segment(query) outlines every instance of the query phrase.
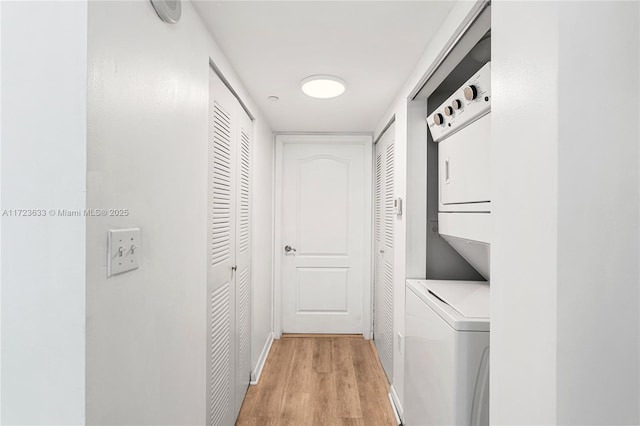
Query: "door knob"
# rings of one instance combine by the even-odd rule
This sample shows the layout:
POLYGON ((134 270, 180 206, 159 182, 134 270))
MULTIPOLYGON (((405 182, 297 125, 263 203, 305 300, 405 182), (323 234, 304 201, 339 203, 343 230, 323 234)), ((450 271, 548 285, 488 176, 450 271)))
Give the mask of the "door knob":
POLYGON ((296 252, 296 249, 291 247, 290 245, 286 245, 284 248, 285 252, 288 253, 292 252, 296 252))

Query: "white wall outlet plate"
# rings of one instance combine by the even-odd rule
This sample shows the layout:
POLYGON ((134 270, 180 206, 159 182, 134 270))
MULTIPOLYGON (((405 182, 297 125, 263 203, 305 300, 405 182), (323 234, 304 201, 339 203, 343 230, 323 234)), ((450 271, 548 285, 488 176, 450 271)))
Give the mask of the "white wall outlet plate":
POLYGON ((141 254, 141 232, 140 228, 129 228, 131 229, 110 230, 108 233, 108 277, 117 274, 125 272, 139 268, 139 262, 141 254))

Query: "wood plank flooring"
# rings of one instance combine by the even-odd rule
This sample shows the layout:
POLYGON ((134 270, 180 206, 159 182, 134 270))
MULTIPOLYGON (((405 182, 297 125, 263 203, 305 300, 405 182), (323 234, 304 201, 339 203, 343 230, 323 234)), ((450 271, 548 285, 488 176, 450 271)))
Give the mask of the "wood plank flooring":
POLYGON ((389 384, 379 362, 372 343, 357 335, 283 335, 282 339, 274 341, 258 385, 250 386, 243 403, 236 425, 263 425, 268 426, 285 425, 300 426, 309 425, 336 426, 340 425, 377 426, 397 426, 387 394, 389 384))

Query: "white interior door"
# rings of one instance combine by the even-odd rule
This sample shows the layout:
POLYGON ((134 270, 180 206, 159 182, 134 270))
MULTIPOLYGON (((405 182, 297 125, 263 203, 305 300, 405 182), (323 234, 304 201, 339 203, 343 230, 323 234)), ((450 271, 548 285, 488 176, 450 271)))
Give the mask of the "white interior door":
POLYGON ((395 124, 392 124, 385 132, 375 146, 374 183, 374 324, 374 339, 380 360, 388 379, 392 382, 393 364, 393 267, 394 230, 395 213, 394 208, 394 154, 395 124))
POLYGON ((207 425, 232 425, 239 411, 250 380, 250 334, 251 242, 250 206, 252 122, 237 100, 214 72, 210 71, 208 177, 208 233, 207 244, 208 256, 207 289, 208 304, 207 315, 208 328, 207 337, 207 425))
POLYGON ((207 390, 208 412, 207 420, 209 425, 225 425, 234 423, 235 415, 233 394, 235 377, 233 349, 235 345, 235 288, 234 283, 236 210, 235 199, 236 117, 235 113, 237 101, 215 74, 210 71, 209 128, 208 179, 208 258, 207 285, 208 302, 207 365, 207 390))
POLYGON ((369 265, 370 223, 370 163, 371 143, 350 143, 346 139, 340 143, 284 143, 282 150, 281 209, 281 241, 282 311, 282 328, 285 333, 363 333, 363 304, 365 272, 369 265))
POLYGON ((251 328, 251 284, 252 280, 251 269, 251 248, 252 244, 251 233, 251 164, 252 160, 251 151, 253 138, 252 121, 245 111, 238 104, 237 162, 236 181, 238 185, 236 208, 238 213, 238 222, 236 228, 236 266, 237 270, 235 278, 236 282, 236 338, 235 399, 236 415, 239 411, 250 382, 251 361, 250 356, 251 328))

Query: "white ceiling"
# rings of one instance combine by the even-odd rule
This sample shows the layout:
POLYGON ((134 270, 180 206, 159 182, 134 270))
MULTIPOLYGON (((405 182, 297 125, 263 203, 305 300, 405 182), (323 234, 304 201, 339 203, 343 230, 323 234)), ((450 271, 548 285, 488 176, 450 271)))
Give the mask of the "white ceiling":
POLYGON ((452 7, 454 1, 194 1, 194 5, 257 104, 269 121, 274 131, 327 132, 372 132, 414 68, 440 24, 452 7), (309 98, 300 91, 300 81, 313 74, 330 74, 341 78, 347 82, 347 91, 338 98, 323 100, 309 98), (266 99, 273 94, 281 99, 275 102, 266 99))

